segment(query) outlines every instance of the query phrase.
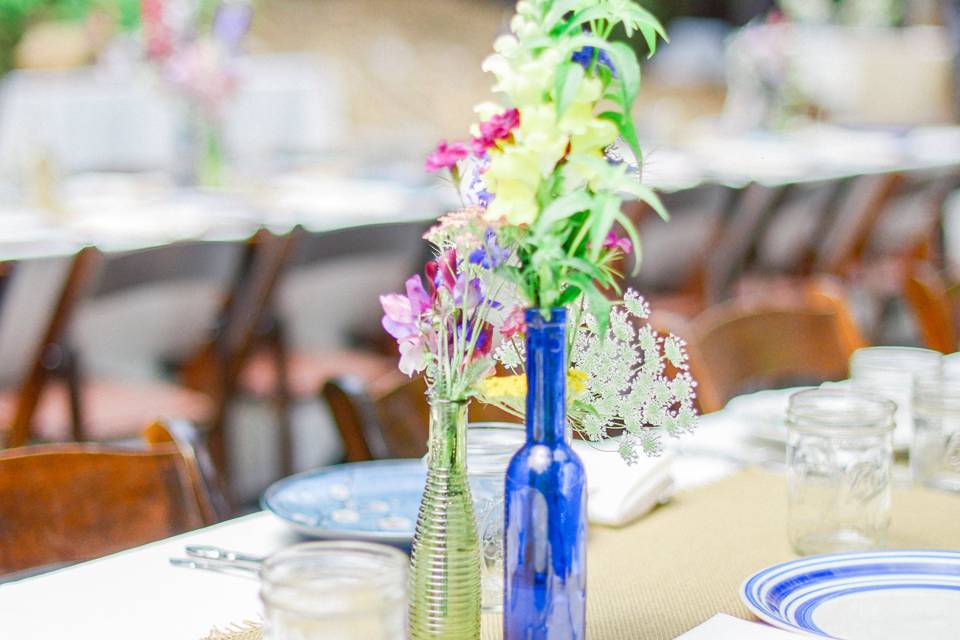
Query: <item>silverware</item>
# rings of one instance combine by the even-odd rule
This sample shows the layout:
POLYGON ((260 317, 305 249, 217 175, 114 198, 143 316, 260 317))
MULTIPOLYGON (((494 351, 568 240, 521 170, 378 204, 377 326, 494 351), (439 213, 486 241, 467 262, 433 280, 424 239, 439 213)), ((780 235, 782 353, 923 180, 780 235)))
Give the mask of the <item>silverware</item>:
POLYGON ((188 545, 185 549, 188 558, 169 558, 170 564, 177 567, 207 570, 251 578, 257 578, 263 558, 207 545, 188 545))

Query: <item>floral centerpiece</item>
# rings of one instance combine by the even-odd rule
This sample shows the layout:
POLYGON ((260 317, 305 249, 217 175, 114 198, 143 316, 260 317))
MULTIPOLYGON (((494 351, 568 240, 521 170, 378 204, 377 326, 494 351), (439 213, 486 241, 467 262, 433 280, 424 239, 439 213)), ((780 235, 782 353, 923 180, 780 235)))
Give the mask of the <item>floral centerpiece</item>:
POLYGON ((181 181, 206 186, 222 186, 224 179, 224 145, 222 131, 224 108, 236 89, 238 82, 236 59, 252 19, 252 3, 248 0, 142 0, 142 18, 145 52, 148 59, 155 64, 163 81, 182 101, 184 109, 184 129, 181 140, 186 148, 180 157, 187 161, 180 173, 181 181))
MULTIPOLYGON (((621 450, 629 460, 636 436, 642 450, 656 451, 655 440, 645 429, 654 421, 675 433, 692 425, 689 375, 682 371, 671 382, 663 378, 658 343, 675 365, 684 366, 677 342, 658 342, 652 331, 637 333, 642 357, 623 366, 603 370, 589 363, 618 355, 610 351, 634 343, 626 317, 610 312, 619 293, 617 264, 639 241, 633 222, 620 210, 624 198, 640 199, 663 216, 667 215, 655 193, 640 181, 641 151, 630 111, 640 88, 640 65, 632 45, 610 40, 618 27, 629 37, 640 33, 651 55, 665 33, 656 18, 633 0, 520 0, 509 34, 498 39, 483 67, 497 78, 493 90, 504 98, 502 103, 484 103, 475 108, 480 118, 468 142, 441 142, 427 163, 430 169, 450 168, 457 183, 475 196, 489 222, 501 224, 498 234, 513 253, 496 271, 514 286, 525 308, 520 325, 524 326, 525 407, 514 407, 527 422, 527 443, 512 459, 506 477, 504 638, 584 638, 586 585, 586 486, 582 463, 567 442, 568 374, 573 391, 588 394, 573 400, 581 429, 599 439, 611 421, 627 430, 621 450), (582 327, 585 339, 605 347, 576 347, 582 327), (590 380, 611 386, 611 392, 587 385, 590 380), (625 147, 624 153, 609 153, 617 143, 625 147), (582 368, 570 370, 573 358, 582 368)), ((628 312, 643 318, 639 300, 631 297, 628 312)))
POLYGON ((425 266, 425 281, 417 274, 406 280, 405 294, 382 295, 383 326, 397 341, 400 353, 400 369, 409 375, 421 373, 426 377, 430 407, 427 481, 420 507, 411 554, 410 632, 411 638, 480 638, 480 553, 473 508, 466 471, 466 408, 480 380, 492 374, 496 365, 492 353, 497 349, 502 329, 509 320, 504 315, 505 284, 495 273, 509 255, 499 243, 495 229, 484 221, 480 208, 470 208, 447 215, 426 236, 438 256, 425 266))

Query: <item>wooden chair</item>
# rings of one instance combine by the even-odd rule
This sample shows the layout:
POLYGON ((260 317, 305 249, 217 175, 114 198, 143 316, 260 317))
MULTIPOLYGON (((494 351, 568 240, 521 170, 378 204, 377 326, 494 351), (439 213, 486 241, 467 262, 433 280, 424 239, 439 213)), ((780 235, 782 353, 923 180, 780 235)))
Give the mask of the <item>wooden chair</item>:
MULTIPOLYGON (((296 302, 284 297, 281 285, 260 328, 254 349, 239 375, 238 389, 250 397, 269 399, 275 404, 284 439, 282 446, 282 473, 290 473, 292 465, 292 445, 290 441, 290 407, 296 399, 315 398, 317 391, 326 381, 338 378, 356 378, 363 387, 395 370, 396 358, 393 353, 383 353, 377 348, 366 347, 326 348, 295 344, 292 327, 297 318, 296 302)), ((418 269, 426 255, 426 244, 421 238, 426 226, 421 221, 383 224, 318 233, 297 227, 284 240, 283 258, 277 264, 284 282, 307 272, 318 285, 321 279, 314 270, 384 256, 395 256, 402 262, 409 264, 410 273, 418 269)), ((351 291, 351 281, 341 282, 337 299, 329 301, 332 306, 360 304, 351 291)), ((383 293, 400 287, 407 276, 406 268, 403 272, 383 274, 383 293)), ((379 327, 379 308, 375 300, 370 305, 375 314, 367 319, 377 335, 385 335, 379 327)), ((360 342, 366 328, 360 328, 352 335, 338 336, 338 342, 360 342)))
MULTIPOLYGON (((14 447, 26 445, 33 436, 34 419, 42 398, 46 397, 51 382, 62 381, 61 389, 76 382, 77 372, 69 352, 63 348, 63 339, 78 304, 82 298, 100 260, 100 253, 90 246, 82 249, 70 259, 60 292, 55 299, 47 322, 26 373, 17 389, 0 391, 0 414, 4 423, 0 428, 1 444, 14 447)), ((74 393, 67 393, 63 401, 63 407, 75 417, 79 412, 79 399, 74 393)), ((0 269, 4 273, 0 285, 5 292, 17 267, 11 263, 2 263, 0 269)), ((0 303, 5 302, 5 297, 1 297, 0 303)))
MULTIPOLYGON (((697 188, 662 194, 661 198, 671 217, 669 222, 662 221, 646 204, 628 203, 625 211, 637 225, 644 245, 635 249, 643 257, 641 271, 636 276, 626 275, 623 284, 643 292, 655 308, 672 310, 691 317, 704 309, 709 258, 723 240, 729 221, 735 214, 742 191, 721 185, 706 185, 697 188)), ((630 268, 625 266, 623 272, 629 275, 630 268)))
POLYGON ((954 353, 958 347, 956 320, 953 305, 947 285, 940 273, 928 262, 916 262, 912 267, 903 286, 905 298, 912 312, 924 345, 928 348, 945 353, 954 353))
POLYGON ((790 296, 783 294, 778 299, 767 296, 732 300, 707 310, 690 324, 686 338, 690 346, 691 372, 698 381, 698 396, 701 408, 705 412, 720 410, 731 397, 743 392, 776 385, 846 378, 850 354, 865 344, 840 294, 831 286, 815 283, 790 296))
MULTIPOLYGON (((375 459, 419 457, 426 452, 429 422, 429 406, 425 395, 426 387, 422 377, 412 379, 395 370, 378 379, 366 383, 356 377, 342 377, 328 380, 323 384, 320 392, 330 409, 345 446, 345 460, 351 462, 375 459)), ((471 403, 468 419, 474 422, 519 422, 517 418, 495 408, 477 403, 471 403)))
POLYGON ((143 434, 148 446, 139 448, 70 443, 31 446, 0 451, 0 574, 89 559, 214 523, 217 517, 193 447, 174 434, 185 429, 182 424, 173 433, 160 423, 150 424, 143 434))

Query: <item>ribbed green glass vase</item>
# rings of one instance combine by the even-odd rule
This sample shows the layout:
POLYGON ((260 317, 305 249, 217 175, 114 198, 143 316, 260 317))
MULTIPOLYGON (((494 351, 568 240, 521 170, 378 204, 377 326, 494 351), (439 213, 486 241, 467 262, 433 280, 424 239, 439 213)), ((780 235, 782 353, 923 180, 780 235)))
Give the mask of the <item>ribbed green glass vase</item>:
POLYGON ((455 640, 472 640, 480 637, 480 558, 474 511, 468 483, 466 465, 466 422, 467 404, 463 402, 433 401, 431 406, 427 480, 419 512, 411 553, 410 636, 412 640, 442 639, 455 640))

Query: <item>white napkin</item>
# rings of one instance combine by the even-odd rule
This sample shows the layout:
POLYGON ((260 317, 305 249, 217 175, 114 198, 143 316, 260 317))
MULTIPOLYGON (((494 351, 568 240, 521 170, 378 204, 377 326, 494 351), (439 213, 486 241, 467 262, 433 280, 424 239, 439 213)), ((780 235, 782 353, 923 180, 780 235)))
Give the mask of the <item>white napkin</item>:
POLYGON ((646 514, 668 493, 673 484, 669 468, 675 456, 667 451, 657 458, 641 458, 635 465, 626 465, 615 451, 609 451, 609 442, 603 445, 604 449, 600 450, 585 441, 574 441, 574 447, 584 464, 587 476, 588 494, 588 518, 591 523, 613 526, 622 526, 646 514))
POLYGON ((799 635, 762 624, 750 622, 724 614, 718 614, 702 624, 676 638, 675 640, 795 640, 799 635))

